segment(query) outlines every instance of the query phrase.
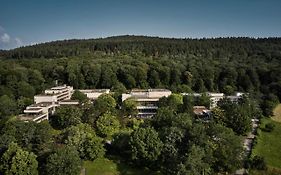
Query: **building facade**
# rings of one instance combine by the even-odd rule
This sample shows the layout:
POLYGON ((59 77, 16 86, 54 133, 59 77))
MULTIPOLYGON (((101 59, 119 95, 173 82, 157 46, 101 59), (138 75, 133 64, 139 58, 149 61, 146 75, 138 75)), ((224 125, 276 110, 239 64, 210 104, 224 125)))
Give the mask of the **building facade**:
POLYGON ((70 100, 71 97, 73 93, 73 88, 72 86, 68 86, 65 85, 61 86, 57 86, 50 89, 46 89, 44 92, 44 93, 34 96, 34 101, 37 105, 37 103, 46 102, 58 103, 58 102, 66 100, 70 100))
MULTIPOLYGON (((63 86, 58 86, 47 89, 41 94, 37 95, 34 96, 34 102, 36 103, 26 107, 25 111, 24 109, 24 114, 19 115, 18 117, 20 120, 29 121, 33 121, 38 123, 44 120, 48 120, 50 115, 53 115, 55 111, 56 107, 63 105, 77 105, 80 103, 76 100, 71 100, 71 97, 74 91, 72 86, 62 85, 63 86)), ((82 90, 78 90, 81 92, 87 95, 88 98, 92 100, 96 100, 100 95, 105 94, 107 94, 111 91, 108 89, 86 89, 82 90)))
POLYGON ((152 117, 152 116, 156 114, 158 107, 158 103, 159 99, 163 97, 167 97, 173 93, 169 90, 165 89, 145 89, 147 90, 139 89, 133 89, 128 93, 122 94, 122 102, 129 98, 134 99, 137 103, 138 114, 137 117, 144 118, 152 117))
POLYGON ((25 111, 24 109, 24 114, 19 115, 19 119, 25 121, 33 121, 38 123, 44 120, 48 120, 50 115, 53 115, 55 111, 56 107, 65 104, 69 105, 78 104, 78 101, 74 101, 70 99, 73 93, 73 87, 64 85, 62 86, 57 86, 50 89, 46 89, 43 94, 35 95, 34 98, 34 102, 36 103, 26 107, 25 111))
POLYGON ((50 115, 53 115, 55 111, 55 109, 58 105, 51 102, 41 102, 39 103, 33 104, 29 106, 28 105, 24 111, 24 114, 21 114, 19 117, 20 120, 29 121, 33 121, 38 123, 44 120, 48 120, 50 115))
POLYGON ((84 90, 80 89, 82 90, 78 90, 83 93, 91 100, 96 100, 100 95, 104 94, 108 94, 110 93, 110 89, 82 89, 84 90))
MULTIPOLYGON (((232 102, 236 103, 241 99, 244 94, 245 93, 238 92, 234 93, 236 94, 232 96, 227 96, 223 93, 209 92, 206 93, 206 94, 210 99, 210 109, 217 107, 219 101, 225 98, 229 99, 232 102)), ((182 95, 187 96, 199 97, 202 96, 203 93, 182 93, 182 95)))

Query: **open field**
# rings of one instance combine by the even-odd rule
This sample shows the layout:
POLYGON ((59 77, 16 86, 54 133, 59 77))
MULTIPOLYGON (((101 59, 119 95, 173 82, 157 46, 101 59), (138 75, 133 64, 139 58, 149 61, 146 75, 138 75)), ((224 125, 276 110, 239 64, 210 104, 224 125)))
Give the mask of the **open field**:
POLYGON ((106 158, 101 158, 94 161, 86 161, 84 162, 85 174, 88 175, 160 175, 159 173, 153 172, 150 171, 146 169, 134 168, 130 166, 123 162, 117 162, 113 160, 110 160, 106 158))
POLYGON ((278 104, 273 111, 273 115, 274 114, 272 118, 272 120, 279 122, 281 122, 281 104, 278 104))
POLYGON ((281 170, 281 123, 271 120, 273 119, 267 118, 263 118, 265 119, 262 119, 261 129, 260 129, 258 130, 258 134, 257 143, 254 148, 252 156, 257 155, 263 156, 268 166, 272 168, 276 168, 281 170), (275 126, 274 130, 271 132, 266 132, 262 130, 264 127, 266 123, 270 123, 271 121, 275 126))
POLYGON ((249 173, 251 175, 280 175, 281 173, 281 169, 278 169, 269 167, 266 171, 251 170, 249 173))

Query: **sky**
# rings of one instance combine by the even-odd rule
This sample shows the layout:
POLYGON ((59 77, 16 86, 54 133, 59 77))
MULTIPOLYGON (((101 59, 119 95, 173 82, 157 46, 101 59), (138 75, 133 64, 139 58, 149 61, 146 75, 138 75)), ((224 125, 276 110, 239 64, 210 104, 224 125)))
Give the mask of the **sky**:
POLYGON ((80 39, 97 38, 121 35, 139 35, 180 38, 196 38, 227 37, 281 37, 281 0, 43 0, 0 0, 0 49, 7 49, 44 42, 67 39, 80 39))

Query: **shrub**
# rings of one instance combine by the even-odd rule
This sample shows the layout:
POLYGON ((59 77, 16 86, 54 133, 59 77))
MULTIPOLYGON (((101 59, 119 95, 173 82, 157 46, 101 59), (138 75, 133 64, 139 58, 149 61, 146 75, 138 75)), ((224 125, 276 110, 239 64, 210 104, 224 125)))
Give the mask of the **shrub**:
POLYGON ((269 132, 273 131, 275 126, 273 123, 267 123, 265 126, 264 131, 269 132))
POLYGON ((251 166, 253 169, 262 170, 266 170, 267 168, 266 163, 263 157, 259 156, 254 156, 251 162, 251 166))

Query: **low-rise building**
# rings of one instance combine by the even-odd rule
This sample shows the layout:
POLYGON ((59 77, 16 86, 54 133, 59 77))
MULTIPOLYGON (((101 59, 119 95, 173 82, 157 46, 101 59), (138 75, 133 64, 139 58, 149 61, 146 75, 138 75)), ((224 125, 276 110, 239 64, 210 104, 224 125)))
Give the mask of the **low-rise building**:
POLYGON ((54 114, 55 110, 55 108, 59 106, 60 105, 68 104, 69 105, 73 105, 79 104, 78 101, 74 101, 70 100, 71 96, 73 93, 73 87, 64 85, 62 86, 57 86, 50 89, 46 89, 43 94, 35 95, 34 98, 34 102, 36 103, 26 107, 25 111, 24 109, 24 114, 19 115, 18 117, 20 120, 29 121, 33 121, 38 123, 44 120, 48 120, 50 115, 54 114))
POLYGON ((48 102, 57 103, 64 100, 69 100, 71 97, 73 93, 73 88, 72 86, 68 86, 64 85, 62 86, 57 86, 50 89, 45 90, 44 93, 34 96, 34 101, 35 103, 48 102))
POLYGON ((58 102, 59 106, 64 105, 79 105, 79 101, 77 100, 62 100, 64 101, 60 101, 58 102))
POLYGON ((196 118, 202 120, 209 120, 211 116, 211 110, 208 109, 204 106, 194 106, 193 108, 193 112, 196 118))
POLYGON ((163 97, 167 97, 173 93, 169 90, 165 89, 149 89, 145 90, 141 89, 133 89, 128 93, 122 94, 122 101, 126 101, 125 100, 130 98, 134 99, 137 103, 138 115, 138 117, 145 118, 155 115, 158 108, 158 103, 159 99, 163 97))
POLYGON ((226 96, 226 98, 230 100, 230 101, 234 103, 238 103, 239 102, 239 98, 240 99, 243 97, 244 93, 238 92, 236 92, 235 95, 230 96, 226 96))
POLYGON ((54 114, 55 110, 55 109, 58 105, 51 102, 41 102, 39 103, 30 105, 29 107, 28 105, 24 111, 24 114, 19 115, 19 119, 21 120, 28 121, 33 121, 38 123, 44 120, 48 120, 50 115, 54 114))
POLYGON ((213 109, 211 108, 217 107, 218 102, 224 98, 224 93, 219 93, 207 92, 207 94, 210 98, 211 103, 210 104, 210 109, 213 109))
POLYGON ((100 95, 104 94, 108 94, 110 93, 110 89, 85 89, 81 90, 78 90, 83 93, 91 100, 96 100, 100 95))
MULTIPOLYGON (((228 99, 232 102, 233 102, 237 103, 242 97, 244 93, 238 92, 234 93, 236 94, 232 96, 225 96, 225 94, 224 93, 208 92, 206 93, 205 93, 210 99, 210 109, 217 107, 219 101, 223 99, 223 98, 227 98, 228 99)), ((186 96, 201 97, 203 93, 182 93, 182 95, 186 96)))

